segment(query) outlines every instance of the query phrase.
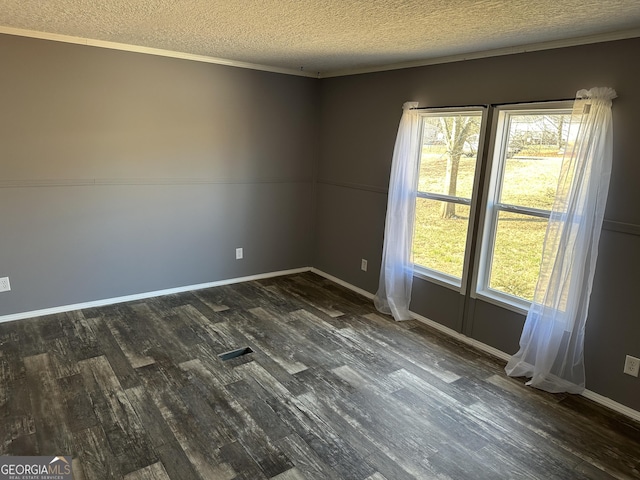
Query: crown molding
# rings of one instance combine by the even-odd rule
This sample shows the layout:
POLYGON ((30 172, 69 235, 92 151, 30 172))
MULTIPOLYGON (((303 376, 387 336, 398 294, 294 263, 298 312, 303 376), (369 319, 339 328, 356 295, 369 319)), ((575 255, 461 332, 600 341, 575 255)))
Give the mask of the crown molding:
POLYGON ((523 45, 431 58, 377 66, 347 69, 316 73, 299 70, 238 61, 215 57, 114 42, 10 27, 0 25, 0 34, 4 34, 117 50, 228 66, 310 78, 329 78, 395 70, 486 58, 523 53, 569 47, 627 39, 640 37, 640 28, 619 31, 523 45))
POLYGON ((380 72, 440 64, 508 55, 576 46, 635 38, 640 37, 640 28, 633 29, 559 40, 535 43, 495 49, 425 59, 392 64, 384 66, 365 67, 341 70, 319 74, 317 78, 328 78, 380 72))
POLYGON ((317 78, 319 74, 298 70, 238 61, 215 57, 161 49, 115 42, 66 35, 0 26, 0 34, 19 36, 95 47, 116 50, 159 56, 234 67, 304 77, 317 78))

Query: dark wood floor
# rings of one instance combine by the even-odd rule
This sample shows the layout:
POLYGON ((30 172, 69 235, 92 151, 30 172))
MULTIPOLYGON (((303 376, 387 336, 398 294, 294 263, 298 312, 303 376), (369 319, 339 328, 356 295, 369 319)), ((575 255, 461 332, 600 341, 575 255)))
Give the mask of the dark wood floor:
POLYGON ((0 455, 73 455, 75 479, 280 479, 495 479, 510 478, 579 479, 640 478, 640 425, 576 396, 542 394, 503 374, 503 362, 457 342, 416 321, 396 323, 375 313, 369 301, 310 273, 0 324, 0 455), (224 362, 217 355, 247 345, 255 352, 224 362))

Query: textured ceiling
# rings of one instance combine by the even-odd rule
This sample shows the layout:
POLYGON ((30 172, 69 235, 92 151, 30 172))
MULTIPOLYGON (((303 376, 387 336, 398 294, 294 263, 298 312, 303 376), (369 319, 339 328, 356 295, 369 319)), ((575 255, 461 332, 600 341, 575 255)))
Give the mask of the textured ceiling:
POLYGON ((389 65, 615 32, 640 28, 640 0, 456 0, 204 0, 0 0, 0 26, 162 49, 307 72, 325 75, 347 70, 372 69, 389 65))

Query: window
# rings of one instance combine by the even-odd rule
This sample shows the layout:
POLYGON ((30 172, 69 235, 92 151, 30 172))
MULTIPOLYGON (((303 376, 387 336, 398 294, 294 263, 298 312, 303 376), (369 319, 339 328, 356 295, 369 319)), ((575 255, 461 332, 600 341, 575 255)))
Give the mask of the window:
POLYGON ((425 110, 422 114, 421 136, 422 140, 419 168, 419 176, 413 246, 413 259, 417 272, 450 285, 462 287, 468 261, 472 204, 474 197, 479 142, 483 125, 484 109, 451 109, 425 110))
POLYGON ((473 295, 521 310, 528 308, 537 282, 547 224, 554 200, 570 123, 571 103, 549 103, 483 108, 432 109, 421 111, 421 147, 413 245, 413 258, 416 274, 430 280, 464 292, 467 279, 472 274, 473 295), (487 111, 491 112, 494 119, 487 160, 482 158, 482 147, 487 111), (484 186, 476 185, 482 171, 485 177, 484 186), (474 237, 474 217, 480 224, 474 237), (475 261, 470 257, 475 250, 475 261), (476 211, 476 198, 480 209, 476 211))
POLYGON ((554 200, 570 123, 571 107, 554 108, 546 107, 525 109, 507 108, 497 109, 497 123, 494 136, 494 146, 486 197, 482 242, 478 273, 477 293, 518 307, 527 308, 532 299, 539 272, 545 234, 549 216, 554 200))

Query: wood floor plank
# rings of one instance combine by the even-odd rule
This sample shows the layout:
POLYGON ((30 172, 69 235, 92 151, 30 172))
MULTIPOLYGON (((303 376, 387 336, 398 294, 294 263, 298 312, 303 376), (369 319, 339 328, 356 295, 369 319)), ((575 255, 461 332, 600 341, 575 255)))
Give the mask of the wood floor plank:
POLYGON ((451 445, 444 443, 439 447, 439 451, 428 459, 430 465, 434 472, 440 476, 445 475, 451 479, 470 478, 481 480, 506 480, 518 478, 523 478, 520 474, 521 472, 515 469, 511 470, 506 474, 495 470, 492 462, 487 462, 484 458, 479 458, 458 445, 451 445))
MULTIPOLYGON (((194 382, 194 386, 202 395, 194 394, 185 396, 185 402, 188 403, 195 415, 200 418, 204 417, 203 413, 209 411, 213 413, 207 417, 218 417, 221 421, 206 425, 207 432, 220 432, 214 443, 220 446, 233 441, 233 434, 268 478, 294 467, 289 460, 275 445, 269 435, 261 428, 260 423, 267 426, 271 423, 283 427, 285 426, 273 415, 270 422, 265 418, 258 420, 249 413, 233 395, 224 395, 223 392, 211 387, 210 380, 214 378, 198 361, 186 365, 194 375, 199 377, 200 382, 194 382)), ((259 402, 243 402, 251 406, 251 410, 259 409, 258 413, 265 414, 270 410, 266 404, 262 408, 258 407, 259 402)))
MULTIPOLYGON (((162 413, 163 417, 189 460, 192 467, 201 479, 214 478, 229 469, 226 466, 218 457, 216 448, 211 449, 211 442, 204 437, 204 442, 201 432, 193 428, 194 426, 192 422, 185 422, 185 416, 176 414, 172 410, 176 408, 176 399, 171 399, 166 393, 160 398, 153 398, 162 413)), ((232 472, 228 472, 227 478, 233 478, 232 472)))
POLYGON ((526 471, 538 471, 541 464, 545 465, 545 472, 546 478, 560 479, 565 478, 572 478, 574 468, 581 462, 580 458, 574 455, 568 450, 560 448, 548 441, 545 435, 539 435, 543 432, 533 430, 504 414, 505 410, 492 406, 477 403, 465 408, 468 415, 481 425, 485 432, 489 434, 495 439, 494 446, 504 452, 503 455, 508 456, 518 463, 526 471), (510 432, 519 432, 516 436, 510 432))
POLYGON ((456 404, 434 408, 423 401, 423 397, 407 388, 393 393, 393 398, 400 399, 398 403, 408 408, 421 418, 428 422, 430 428, 444 438, 445 434, 448 442, 464 445, 465 450, 472 451, 479 450, 489 443, 495 440, 492 436, 483 431, 479 424, 469 417, 466 410, 456 404))
POLYGON ((331 317, 339 317, 345 314, 335 306, 341 303, 339 299, 332 297, 321 291, 321 288, 300 281, 299 277, 284 277, 277 286, 290 295, 302 301, 331 317))
MULTIPOLYGON (((188 303, 183 306, 192 308, 209 321, 213 323, 217 322, 221 318, 218 313, 226 310, 229 308, 227 306, 214 308, 201 300, 196 294, 196 292, 188 292, 189 298, 190 299, 188 303)), ((182 307, 174 307, 170 310, 180 309, 182 307)))
MULTIPOLYGON (((362 424, 351 415, 337 407, 336 402, 325 398, 319 399, 314 395, 308 393, 298 397, 298 401, 302 404, 307 411, 313 413, 313 418, 317 418, 315 423, 322 427, 331 429, 332 435, 339 438, 358 454, 355 455, 363 460, 356 465, 360 468, 359 474, 365 476, 371 475, 381 468, 369 461, 371 456, 375 456, 380 459, 384 459, 383 463, 393 465, 393 469, 399 472, 394 478, 408 478, 429 476, 430 472, 421 465, 418 459, 429 450, 421 451, 417 458, 409 458, 406 452, 395 451, 387 438, 379 437, 373 431, 366 431, 361 428, 362 424)), ((339 471, 345 471, 345 467, 341 467, 339 471)), ((376 414, 371 412, 372 417, 376 414)))
POLYGON ((58 384, 64 400, 63 404, 69 428, 72 432, 75 432, 93 427, 98 426, 99 421, 93 409, 93 405, 91 399, 87 393, 82 375, 78 374, 58 379, 58 384))
POLYGON ((341 478, 336 471, 323 461, 306 443, 297 433, 292 433, 276 441, 280 449, 287 454, 297 468, 306 479, 311 480, 338 480, 341 478))
POLYGON ((447 392, 443 392, 437 385, 435 386, 431 383, 416 375, 403 369, 400 369, 388 375, 388 380, 394 383, 401 388, 395 392, 401 392, 405 389, 415 393, 419 397, 421 402, 428 408, 437 411, 448 406, 456 406, 461 404, 456 397, 447 392))
POLYGON ((296 310, 289 315, 289 328, 303 336, 306 342, 315 345, 323 351, 328 353, 329 355, 339 349, 343 344, 335 339, 335 328, 310 312, 303 310, 296 310))
MULTIPOLYGON (((540 472, 528 470, 526 466, 516 457, 510 455, 504 450, 493 444, 487 444, 477 452, 478 457, 482 458, 484 462, 487 466, 487 470, 491 469, 496 472, 495 475, 498 478, 514 478, 530 480, 534 480, 539 478, 540 472)), ((566 478, 581 478, 577 474, 575 477, 571 476, 566 478)))
MULTIPOLYGON (((294 374, 307 368, 307 366, 296 360, 295 347, 294 343, 282 343, 282 337, 275 328, 266 331, 260 328, 252 322, 241 316, 237 316, 234 328, 239 331, 258 348, 279 364, 290 374, 294 374)), ((255 312, 259 309, 253 309, 249 312, 255 312)))
POLYGON ((306 390, 295 395, 298 396, 308 391, 314 393, 319 396, 338 397, 346 398, 357 391, 356 387, 332 371, 317 367, 313 367, 294 375, 298 379, 300 383, 305 385, 306 390))
MULTIPOLYGON (((249 313, 257 318, 241 325, 245 328, 252 327, 253 338, 258 335, 269 340, 269 345, 280 350, 282 355, 295 360, 305 367, 309 364, 320 364, 330 368, 339 366, 339 361, 335 359, 332 351, 323 349, 321 345, 307 340, 290 322, 291 317, 287 316, 286 320, 279 314, 270 309, 260 307, 250 309, 249 313), (264 335, 265 330, 269 332, 268 336, 264 335)), ((304 369, 296 369, 301 372, 304 369)), ((292 370, 292 374, 297 372, 292 370)))
MULTIPOLYGON (((12 322, 4 324, 0 330, 0 381, 3 386, 7 385, 18 378, 24 376, 25 372, 24 364, 22 358, 26 354, 21 350, 20 345, 25 341, 21 337, 18 327, 18 322, 12 322)), ((3 406, 7 400, 8 394, 8 389, 4 388, 0 390, 0 406, 3 406)))
POLYGON ((84 384, 92 403, 94 412, 104 431, 113 453, 121 464, 121 471, 125 474, 139 469, 157 461, 157 456, 150 442, 148 435, 106 357, 100 356, 81 361, 79 365, 84 384))
POLYGON ((213 319, 209 316, 204 315, 200 310, 192 305, 185 305, 171 310, 171 318, 179 318, 184 327, 190 330, 189 335, 194 334, 197 338, 191 337, 188 342, 183 342, 191 348, 204 342, 214 348, 220 350, 224 350, 226 344, 219 331, 212 326, 219 322, 224 322, 227 318, 217 313, 213 319))
POLYGON ((84 470, 80 461, 79 458, 75 457, 72 460, 72 464, 73 480, 87 480, 86 477, 84 470))
POLYGON ((221 456, 233 470, 236 474, 236 476, 231 478, 235 480, 262 480, 267 478, 264 473, 249 454, 240 442, 233 442, 222 447, 219 452, 221 456))
POLYGON ((332 467, 336 468, 353 476, 366 476, 372 473, 370 467, 362 460, 358 460, 359 456, 352 446, 342 440, 340 436, 330 425, 297 399, 291 395, 289 391, 256 362, 252 362, 241 366, 243 374, 253 378, 273 395, 274 401, 270 406, 291 429, 295 432, 332 467))
POLYGON ((156 463, 148 466, 134 472, 132 472, 124 476, 124 480, 171 480, 161 462, 156 463))
MULTIPOLYGON (((602 469, 606 468, 612 473, 624 476, 624 472, 633 471, 638 457, 632 452, 639 437, 636 429, 632 427, 627 431, 624 423, 617 424, 618 428, 609 429, 598 423, 588 422, 573 425, 570 419, 574 417, 575 411, 565 410, 560 403, 554 401, 551 395, 543 392, 534 392, 531 397, 523 398, 517 394, 520 386, 511 379, 491 376, 480 390, 493 395, 493 404, 499 399, 506 405, 494 410, 494 413, 505 412, 518 405, 521 414, 511 420, 540 436, 550 440, 544 444, 557 445, 555 451, 566 452, 576 464, 583 460, 602 469), (543 404, 546 414, 541 417, 539 410, 543 404), (610 460, 614 466, 604 467, 610 460), (599 442, 593 443, 592 438, 599 438, 599 442), (608 460, 602 463, 602 457, 608 460)), ((487 403, 492 403, 490 398, 489 402, 480 402, 475 410, 483 408, 487 403)), ((593 413, 589 415, 597 419, 597 414, 593 413)))
POLYGON ((223 286, 216 288, 199 290, 194 292, 194 295, 216 312, 223 312, 232 308, 236 309, 246 307, 246 298, 236 292, 232 286, 223 286))
POLYGON ((243 380, 225 386, 225 390, 238 402, 247 413, 257 424, 267 437, 273 441, 275 441, 290 434, 291 430, 282 421, 265 401, 260 398, 261 388, 257 384, 243 380))
POLYGON ((298 468, 293 468, 275 476, 271 477, 272 480, 305 480, 306 478, 301 472, 298 468))
POLYGON ((366 479, 367 480, 388 480, 383 475, 378 472, 375 473, 366 479))
POLYGON ((118 480, 122 478, 120 463, 112 451, 103 429, 99 426, 83 430, 73 433, 74 447, 83 472, 88 479, 105 480, 118 480))
POLYGON ((582 478, 590 480, 611 480, 615 478, 622 478, 620 477, 616 477, 587 462, 582 462, 574 468, 575 476, 577 478, 582 478))
POLYGON ((188 375, 180 369, 168 369, 164 366, 155 364, 139 369, 144 376, 145 388, 153 391, 152 400, 189 461, 193 469, 201 479, 216 478, 233 478, 234 473, 227 461, 222 459, 219 452, 220 448, 225 445, 224 425, 219 425, 217 416, 213 414, 210 408, 203 403, 201 392, 196 395, 189 389, 191 384, 188 375))
MULTIPOLYGON (((397 462, 375 448, 374 451, 365 457, 366 462, 374 468, 379 471, 379 475, 384 478, 396 480, 413 480, 421 477, 417 477, 411 474, 397 462)), ((376 472, 372 475, 375 479, 376 472)))
MULTIPOLYGON (((147 340, 149 347, 148 352, 157 358, 176 364, 191 359, 190 349, 204 340, 186 324, 181 319, 180 315, 174 315, 173 310, 163 311, 153 302, 145 302, 132 307, 137 323, 135 327, 147 340)), ((193 307, 183 305, 179 307, 192 309, 193 307)))
POLYGON ((20 442, 25 443, 24 447, 27 448, 29 443, 28 439, 23 437, 31 435, 36 431, 30 409, 31 404, 27 382, 25 366, 20 351, 20 333, 17 322, 4 325, 0 332, 0 456, 11 452, 12 444, 20 442))
POLYGON ((251 308, 268 308, 285 314, 293 310, 299 309, 304 304, 293 297, 280 295, 278 292, 264 287, 260 282, 252 281, 236 285, 233 289, 245 297, 243 298, 251 299, 251 306, 247 303, 243 304, 242 308, 247 310, 251 308))
MULTIPOLYGON (((391 458, 368 439, 366 433, 356 428, 343 416, 335 411, 333 407, 328 405, 323 401, 318 401, 319 398, 325 399, 328 397, 313 397, 313 412, 321 418, 323 422, 331 426, 333 432, 355 450, 362 460, 368 471, 378 470, 385 473, 390 478, 401 480, 410 480, 417 477, 412 475, 395 460, 391 458)), ((309 400, 309 395, 304 396, 309 400)), ((339 470, 344 475, 344 470, 339 470)), ((351 455, 353 452, 345 452, 351 455)))
MULTIPOLYGON (((298 397, 310 410, 316 412, 330 425, 339 425, 341 420, 336 417, 343 418, 350 427, 340 430, 340 434, 345 435, 352 431, 362 433, 358 436, 351 436, 351 445, 365 442, 372 445, 405 471, 417 477, 434 475, 427 458, 437 453, 436 438, 432 436, 425 422, 418 422, 422 425, 410 424, 404 422, 392 425, 381 415, 376 415, 371 412, 377 412, 375 397, 356 394, 358 398, 351 397, 349 401, 324 398, 320 400, 309 394, 298 397)), ((393 404, 382 405, 389 411, 394 411, 394 418, 400 418, 393 404)))
POLYGON ((46 342, 63 337, 65 333, 64 324, 68 318, 64 312, 43 317, 37 323, 37 328, 41 339, 46 342))
POLYGON ((142 424, 148 433, 150 441, 154 448, 169 477, 173 480, 190 480, 199 477, 182 448, 154 402, 153 398, 157 392, 139 386, 126 390, 126 393, 142 424))
MULTIPOLYGON (((230 350, 240 347, 248 346, 254 350, 254 353, 240 358, 244 358, 248 361, 252 360, 258 363, 269 371, 272 376, 276 378, 279 383, 285 386, 292 392, 297 392, 304 391, 304 387, 297 382, 294 376, 289 373, 276 359, 264 352, 235 327, 235 324, 238 320, 238 315, 234 313, 229 315, 227 321, 217 323, 211 327, 215 329, 224 337, 227 345, 226 350, 230 350)), ((239 362, 238 365, 246 362, 239 362)), ((229 365, 229 361, 224 364, 229 365)), ((221 364, 218 360, 217 364, 221 364)), ((227 368, 226 372, 230 372, 227 368)))
POLYGON ((76 356, 67 338, 63 337, 58 337, 48 342, 47 348, 47 352, 49 355, 55 378, 58 379, 75 375, 79 373, 76 356))
POLYGON ((361 332, 358 332, 351 327, 347 327, 339 330, 336 334, 336 338, 343 342, 343 346, 339 351, 342 356, 345 357, 345 362, 351 364, 364 365, 368 365, 370 369, 382 374, 387 374, 395 371, 402 367, 405 363, 399 358, 391 358, 385 354, 384 356, 379 354, 380 346, 373 341, 369 336, 361 332))
POLYGON ((107 359, 121 386, 126 389, 140 384, 140 382, 131 364, 123 352, 113 335, 108 325, 107 320, 113 314, 109 313, 109 315, 99 319, 94 318, 85 320, 85 324, 89 326, 93 334, 97 335, 99 339, 99 354, 88 357, 86 359, 95 358, 104 355, 107 359))
POLYGON ((73 451, 73 447, 71 435, 63 408, 64 402, 63 396, 55 377, 55 373, 48 354, 44 353, 24 358, 31 400, 31 407, 34 414, 36 434, 38 445, 38 449, 41 455, 70 455, 73 451))
POLYGON ((19 432, 10 438, 10 444, 5 449, 3 454, 26 456, 34 456, 39 455, 40 449, 38 443, 37 438, 35 433, 20 433, 22 425, 15 423, 9 427, 19 427, 17 428, 12 428, 13 432, 19 432))
POLYGON ((146 328, 145 321, 137 312, 138 306, 131 306, 124 313, 117 315, 110 316, 106 322, 109 329, 133 369, 134 369, 155 363, 155 359, 148 355, 148 351, 157 345, 151 341, 146 328))
POLYGON ((46 353, 46 343, 41 335, 37 324, 43 321, 43 317, 30 318, 20 322, 16 322, 16 326, 21 344, 21 353, 22 357, 34 356, 39 354, 46 353))
POLYGON ((104 354, 103 345, 104 338, 98 330, 98 326, 102 324, 102 320, 95 320, 100 318, 97 310, 93 310, 97 313, 89 312, 85 315, 85 310, 72 313, 75 315, 69 315, 69 321, 71 328, 66 329, 66 334, 70 347, 78 361, 104 354))

